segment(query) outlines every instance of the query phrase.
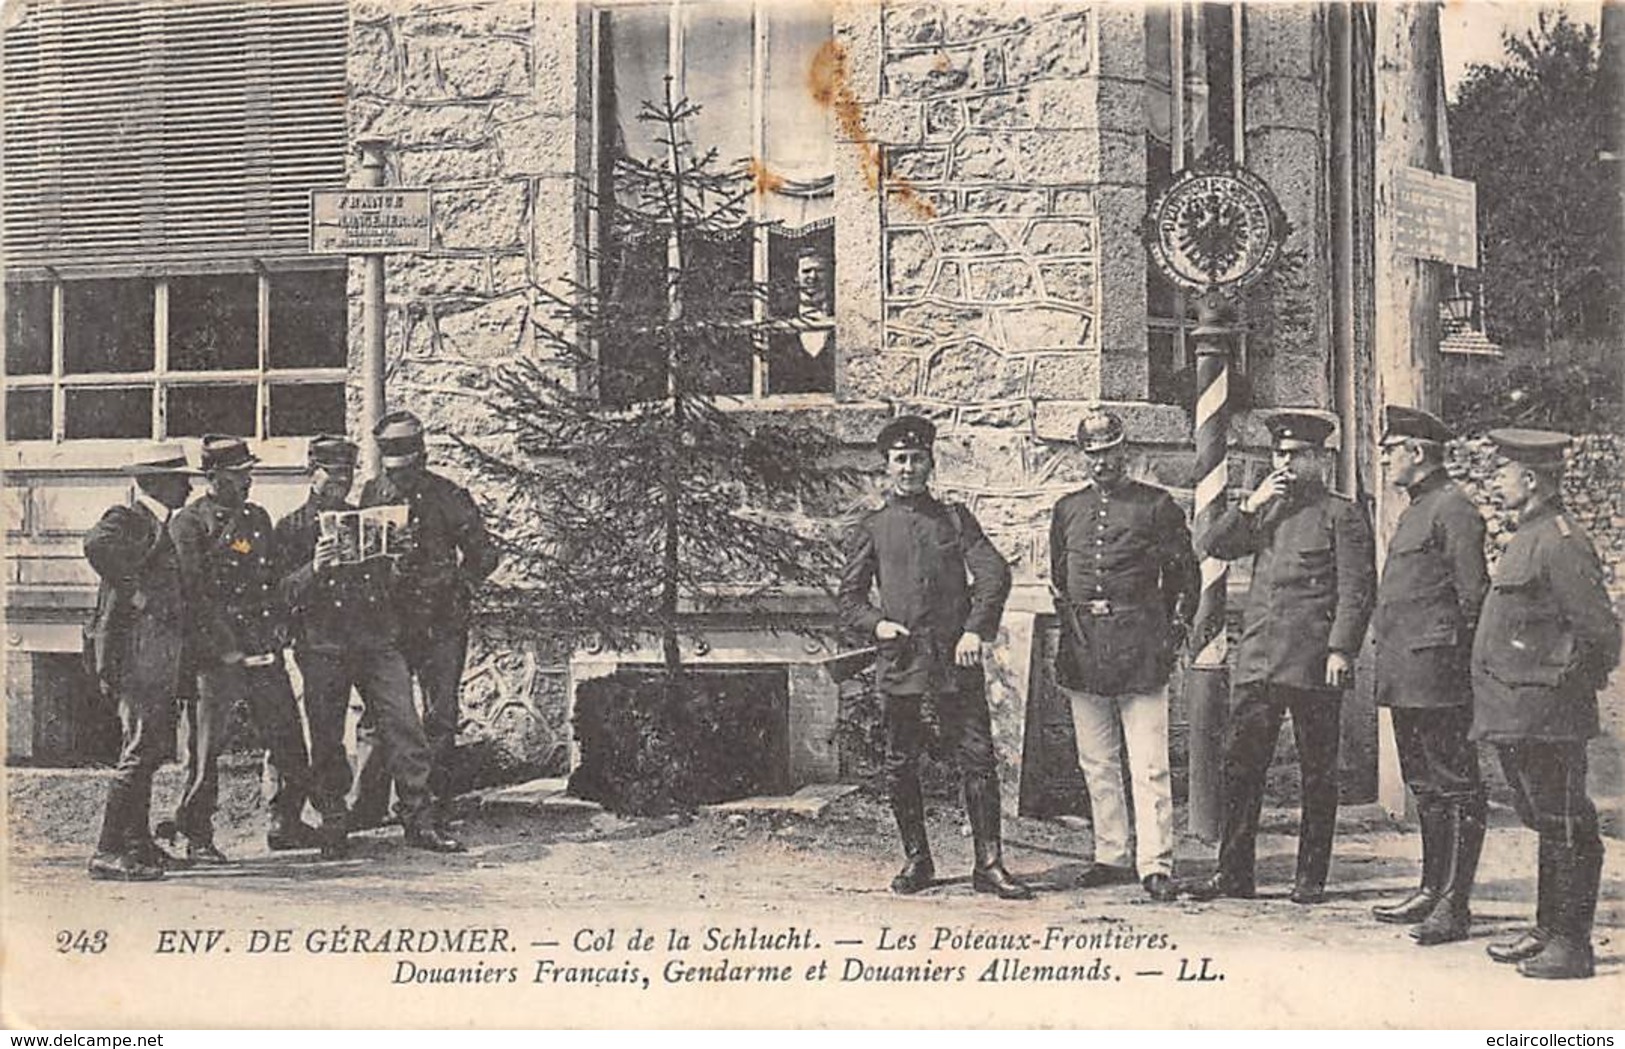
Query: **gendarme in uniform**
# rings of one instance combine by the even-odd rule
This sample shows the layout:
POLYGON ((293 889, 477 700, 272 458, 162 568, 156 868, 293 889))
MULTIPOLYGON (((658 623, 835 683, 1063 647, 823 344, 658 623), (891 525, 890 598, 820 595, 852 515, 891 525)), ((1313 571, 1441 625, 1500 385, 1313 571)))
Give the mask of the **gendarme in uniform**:
POLYGON ((1495 745, 1521 820, 1539 835, 1536 926, 1512 942, 1490 945, 1489 952, 1496 961, 1516 962, 1524 976, 1557 979, 1589 977, 1593 972, 1592 931, 1604 852, 1594 806, 1586 791, 1587 741, 1599 732, 1597 693, 1621 658, 1620 626, 1605 590, 1603 567, 1588 537, 1564 511, 1560 493, 1567 434, 1507 428, 1488 434, 1508 461, 1494 477, 1493 492, 1502 505, 1518 514, 1517 530, 1496 567, 1480 618, 1471 656, 1474 697, 1472 739, 1495 745))
POLYGON ((983 646, 994 639, 1011 584, 1008 566, 967 508, 937 500, 928 491, 935 428, 924 419, 905 415, 888 424, 877 437, 877 448, 887 457, 888 491, 884 507, 868 514, 849 531, 839 595, 840 622, 858 643, 878 647, 876 680, 883 704, 887 743, 885 776, 908 862, 892 883, 893 890, 907 895, 933 885, 934 867, 928 844, 918 768, 925 742, 921 703, 934 703, 943 734, 960 769, 975 848, 974 889, 1023 900, 1032 893, 1003 868, 1000 829, 1000 796, 981 661, 983 646))

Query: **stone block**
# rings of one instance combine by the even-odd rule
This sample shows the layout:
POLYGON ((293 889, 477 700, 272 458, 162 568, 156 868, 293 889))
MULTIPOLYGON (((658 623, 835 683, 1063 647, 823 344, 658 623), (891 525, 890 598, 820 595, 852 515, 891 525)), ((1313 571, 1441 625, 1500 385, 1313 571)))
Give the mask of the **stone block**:
POLYGON ((885 339, 886 349, 917 354, 934 349, 938 341, 934 336, 896 329, 887 331, 885 339))
POLYGON ((32 534, 37 536, 66 535, 81 536, 97 522, 107 508, 115 504, 127 503, 133 485, 125 477, 95 477, 75 480, 73 484, 40 484, 33 488, 28 518, 32 534))
POLYGON ((499 296, 528 288, 532 280, 526 255, 521 254, 502 255, 491 259, 491 294, 499 296))
POLYGON ((887 235, 887 290, 891 296, 908 297, 923 294, 930 284, 933 274, 935 259, 930 236, 924 230, 904 229, 891 231, 887 235))
POLYGON ((1107 408, 1122 419, 1129 442, 1137 444, 1182 444, 1190 441, 1190 423, 1186 412, 1177 406, 1154 404, 1140 400, 1123 400, 1104 397, 1079 400, 1036 400, 1034 407, 1034 431, 1041 441, 1069 442, 1074 439, 1078 420, 1085 411, 1098 405, 1107 408))
POLYGON ((990 302, 1009 302, 1034 297, 1037 289, 1035 273, 1026 261, 1014 259, 971 261, 966 266, 968 277, 968 296, 971 300, 990 302))
POLYGON ((944 346, 932 359, 925 385, 925 395, 936 400, 964 404, 1008 399, 1022 394, 1026 375, 1025 364, 1018 359, 1007 359, 985 343, 969 339, 944 346))
POLYGON ((988 427, 1003 429, 1019 429, 1024 433, 1030 431, 1032 410, 1031 401, 1023 400, 1008 403, 968 406, 960 409, 958 422, 960 426, 971 428, 988 427))
POLYGON ((886 149, 887 169, 892 179, 913 183, 938 181, 944 177, 947 163, 947 152, 940 148, 888 148, 886 149))
POLYGON ((948 94, 976 85, 975 51, 967 49, 938 49, 932 51, 888 56, 884 62, 883 73, 884 95, 893 98, 929 99, 948 94))
POLYGON ((29 489, 22 485, 8 484, 0 488, 0 522, 8 534, 24 534, 30 529, 26 510, 29 504, 29 489))
MULTIPOLYGON (((886 216, 888 224, 905 224, 925 222, 954 215, 959 210, 954 190, 932 188, 918 189, 910 185, 894 185, 888 187, 886 195, 886 216)), ((872 215, 867 218, 872 222, 872 215)))
POLYGON ((1027 94, 1023 91, 1008 91, 980 96, 966 101, 967 118, 970 126, 979 129, 1027 129, 1035 126, 1027 94))
POLYGON ((910 144, 922 141, 925 137, 924 106, 919 101, 881 100, 866 107, 863 116, 863 122, 870 138, 875 141, 891 144, 910 144))
POLYGON ((1041 355, 1034 358, 1029 393, 1036 400, 1072 400, 1097 398, 1100 392, 1099 354, 1083 351, 1076 351, 1070 353, 1041 355))
POLYGON ((453 313, 437 314, 435 318, 440 352, 445 356, 474 360, 511 357, 523 354, 531 344, 531 303, 528 294, 513 294, 453 313))
POLYGON ((386 257, 387 286, 393 295, 408 299, 444 296, 483 296, 489 292, 485 260, 478 258, 449 258, 407 254, 395 254, 386 257))
POLYGON ((1025 239, 1025 247, 1032 255, 1088 255, 1094 252, 1095 236, 1092 224, 1069 219, 1057 220, 1040 220, 1033 223, 1025 239))
POLYGON ((1273 360, 1271 402, 1278 405, 1325 404, 1330 394, 1329 369, 1329 355, 1324 352, 1278 352, 1273 360))
POLYGON ((1103 177, 1126 178, 1143 169, 1144 135, 1113 131, 1068 130, 1064 131, 1033 131, 1021 133, 1022 158, 1021 163, 1022 179, 1033 183, 1058 184, 1095 182, 1103 177))
POLYGON ((1001 489, 1020 488, 1025 482, 1026 471, 1024 457, 1025 433, 1010 429, 969 429, 961 427, 938 436, 934 449, 938 472, 945 484, 980 489, 1001 489))
POLYGON ((1102 398, 1122 400, 1142 400, 1147 397, 1149 388, 1149 372, 1147 356, 1143 350, 1123 351, 1107 348, 1100 355, 1100 393, 1102 398))
POLYGON ((1035 215, 1044 213, 1047 207, 1047 196, 1045 190, 1002 187, 979 187, 964 191, 964 211, 968 214, 1009 215, 1035 215))
POLYGON ((847 390, 852 396, 862 399, 894 401, 913 396, 917 391, 920 368, 919 357, 905 353, 879 353, 846 358, 843 363, 847 390))
POLYGON ((1022 156, 1021 145, 1009 132, 969 132, 961 136, 955 147, 950 167, 952 178, 961 181, 981 180, 998 181, 1016 180, 1021 169, 1022 156))
POLYGON ((965 298, 965 289, 961 263, 954 261, 946 261, 939 264, 936 278, 929 292, 939 299, 955 300, 965 298))
POLYGON ((1084 453, 1071 441, 1035 441, 1030 453, 1033 474, 1036 483, 1049 487, 1076 488, 1091 478, 1091 473, 1084 453))
POLYGON ((1038 266, 1046 297, 1093 310, 1098 290, 1095 267, 1092 262, 1084 260, 1069 260, 1054 262, 1040 262, 1038 266))
POLYGON ((962 3, 948 7, 946 37, 951 43, 966 43, 996 36, 1006 36, 1027 31, 1032 23, 1031 13, 1018 3, 998 2, 980 4, 962 3))
POLYGON ((839 55, 840 83, 836 88, 849 92, 858 103, 867 103, 878 98, 882 91, 883 37, 881 26, 881 6, 870 0, 833 0, 833 17, 834 43, 839 55))
POLYGON ((910 48, 940 44, 945 40, 946 21, 942 7, 937 4, 918 4, 885 5, 882 16, 886 47, 890 50, 906 50, 910 48))
POLYGON ((525 223, 528 201, 528 186, 522 182, 502 182, 475 189, 459 190, 434 190, 433 202, 439 246, 449 249, 476 249, 495 250, 522 247, 525 241, 525 223))
POLYGON ((1323 101, 1320 86, 1311 80, 1281 77, 1271 77, 1248 82, 1246 93, 1248 130, 1250 135, 1257 129, 1280 128, 1316 132, 1324 126, 1323 101))
POLYGON ((935 226, 934 231, 939 249, 943 254, 982 254, 1008 251, 1008 244, 993 226, 986 222, 967 222, 950 225, 935 226))
POLYGON ((472 37, 448 34, 424 35, 411 32, 403 41, 403 82, 405 95, 412 100, 426 101, 484 99, 502 95, 528 95, 530 86, 529 48, 517 41, 481 36, 472 37))
POLYGON ((1003 51, 996 46, 985 46, 977 48, 976 66, 981 72, 981 87, 988 90, 994 90, 1004 87, 1006 82, 1003 51))
POLYGON ((576 144, 576 122, 573 116, 546 116, 539 115, 497 126, 497 142, 500 147, 505 174, 509 176, 525 175, 546 176, 568 175, 574 171, 576 144))
POLYGON ((1089 344, 1093 326, 1092 315, 1075 310, 1051 306, 1032 305, 1011 307, 999 311, 1000 330, 1003 336, 1002 344, 1007 352, 1015 353, 1039 350, 1081 347, 1089 344))
POLYGON ((925 105, 924 128, 927 138, 952 138, 964 125, 965 121, 964 104, 958 99, 936 99, 925 105))
POLYGON ((989 340, 989 316, 981 307, 940 304, 928 301, 886 306, 887 330, 896 325, 944 338, 966 337, 989 340))
POLYGON ((1083 189, 1057 189, 1055 193, 1053 213, 1057 215, 1096 215, 1095 191, 1083 189))
POLYGON ((400 69, 401 59, 388 22, 372 25, 357 23, 351 27, 347 60, 347 78, 351 92, 362 94, 391 95, 397 91, 400 83, 400 69))
POLYGON ((1249 84, 1257 78, 1282 77, 1313 79, 1325 57, 1323 49, 1316 47, 1319 10, 1311 5, 1281 4, 1249 9, 1244 20, 1244 46, 1249 84))
POLYGON ((1087 73, 1092 69, 1092 48, 1088 11, 1080 11, 1061 18, 1037 23, 1026 33, 1011 38, 1004 45, 1006 82, 1012 85, 1022 84, 1046 78, 1071 78, 1087 73))
POLYGON ((975 510, 978 520, 987 532, 1008 535, 1028 535, 1047 530, 1054 500, 1047 492, 1023 495, 990 495, 977 500, 975 510))
POLYGON ((395 154, 394 161, 401 183, 407 185, 439 185, 448 183, 484 181, 496 176, 502 168, 497 153, 488 143, 469 146, 458 145, 401 150, 395 154))
POLYGON ((422 146, 471 145, 484 142, 490 138, 492 130, 487 106, 456 104, 419 105, 396 103, 382 106, 352 106, 352 116, 356 119, 353 128, 355 138, 379 137, 389 140, 398 150, 422 146))
POLYGON ((1145 74, 1145 13, 1143 5, 1106 3, 1095 6, 1095 32, 1098 61, 1097 73, 1103 79, 1118 79, 1133 84, 1143 81, 1145 74))
POLYGON ((477 0, 458 4, 415 3, 404 22, 415 33, 428 36, 450 36, 481 37, 498 33, 525 34, 532 28, 531 4, 522 0, 477 0))

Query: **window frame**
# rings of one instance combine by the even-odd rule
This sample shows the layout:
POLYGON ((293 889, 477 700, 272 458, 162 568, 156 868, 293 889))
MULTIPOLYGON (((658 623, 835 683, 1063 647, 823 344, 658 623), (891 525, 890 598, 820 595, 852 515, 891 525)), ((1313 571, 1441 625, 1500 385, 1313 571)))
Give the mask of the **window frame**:
POLYGON ((50 284, 50 372, 31 375, 0 374, 0 396, 8 397, 14 391, 48 389, 52 392, 50 437, 7 440, 7 445, 76 447, 84 444, 113 441, 196 440, 198 435, 170 436, 167 432, 170 389, 203 386, 251 386, 254 391, 254 432, 239 435, 254 441, 307 439, 310 435, 268 435, 272 386, 333 385, 348 386, 348 320, 344 332, 345 364, 325 367, 278 368, 271 366, 271 283, 280 272, 332 272, 347 283, 347 269, 342 260, 311 259, 269 267, 258 261, 156 273, 65 273, 53 269, 7 273, 0 301, 8 300, 12 283, 50 284), (172 369, 169 363, 169 281, 183 277, 249 274, 257 277, 256 366, 208 371, 172 369), (64 283, 75 279, 142 279, 151 281, 154 300, 152 367, 140 372, 68 372, 66 366, 64 283), (70 389, 140 388, 152 392, 149 431, 140 437, 67 437, 67 396, 70 389))
MULTIPOLYGON (((749 194, 746 221, 751 229, 752 342, 751 385, 750 393, 714 393, 710 397, 724 411, 826 407, 836 402, 841 360, 835 298, 838 288, 832 272, 830 288, 831 307, 828 320, 810 323, 795 317, 774 317, 769 314, 770 262, 772 223, 762 221, 765 211, 761 193, 749 194), (828 351, 833 355, 829 390, 786 393, 767 393, 772 335, 818 331, 831 333, 828 351)), ((605 22, 614 11, 632 8, 665 8, 667 20, 667 70, 679 98, 685 91, 683 13, 705 0, 595 0, 590 12, 590 184, 602 190, 608 183, 604 136, 606 116, 602 103, 604 78, 612 74, 604 48, 605 22)), ((735 0, 741 8, 748 4, 751 12, 752 51, 749 90, 752 155, 760 160, 766 153, 768 20, 765 16, 776 0, 735 0)), ((599 206, 587 200, 587 288, 596 296, 603 287, 602 249, 606 243, 599 206)), ((832 249, 830 266, 838 265, 832 249)))

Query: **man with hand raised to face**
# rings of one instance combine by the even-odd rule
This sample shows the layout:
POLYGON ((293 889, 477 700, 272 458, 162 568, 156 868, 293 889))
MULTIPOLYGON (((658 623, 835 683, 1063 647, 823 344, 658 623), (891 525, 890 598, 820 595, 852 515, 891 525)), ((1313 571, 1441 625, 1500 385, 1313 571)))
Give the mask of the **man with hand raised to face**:
POLYGON ((1341 695, 1352 685, 1352 670, 1372 610, 1375 574, 1373 537, 1367 516, 1360 504, 1328 491, 1327 480, 1332 462, 1326 443, 1335 424, 1317 412, 1281 411, 1264 420, 1272 439, 1272 470, 1252 493, 1221 516, 1204 540, 1209 555, 1223 559, 1253 558, 1252 578, 1244 610, 1242 632, 1232 671, 1233 700, 1224 752, 1225 811, 1217 874, 1189 890, 1198 899, 1254 896, 1256 843, 1267 772, 1285 714, 1291 713, 1301 769, 1302 810, 1292 902, 1309 905, 1322 901, 1331 858, 1339 793, 1338 764, 1341 695))
POLYGON ((985 647, 995 636, 1011 584, 1009 567, 966 507, 934 499, 927 488, 933 469, 934 426, 922 417, 902 416, 883 427, 876 446, 886 460, 886 505, 862 518, 848 533, 838 598, 841 623, 858 641, 878 647, 876 684, 882 700, 886 737, 885 778, 907 861, 890 886, 898 894, 913 894, 933 885, 935 871, 928 841, 918 765, 926 742, 921 705, 932 702, 944 737, 961 772, 965 802, 974 837, 973 889, 1008 899, 1031 899, 1032 891, 1006 871, 1002 862, 1000 795, 982 664, 985 647))

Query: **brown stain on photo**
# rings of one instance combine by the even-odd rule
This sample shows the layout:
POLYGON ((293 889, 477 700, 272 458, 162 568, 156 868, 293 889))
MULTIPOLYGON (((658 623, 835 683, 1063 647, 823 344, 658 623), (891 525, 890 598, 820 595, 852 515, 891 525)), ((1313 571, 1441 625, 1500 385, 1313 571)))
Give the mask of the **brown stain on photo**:
POLYGON ((860 152, 860 165, 869 189, 879 191, 883 186, 921 219, 931 219, 937 215, 934 204, 918 192, 907 179, 887 171, 882 147, 873 141, 865 126, 861 106, 850 85, 845 49, 838 41, 830 40, 821 46, 809 68, 807 82, 809 93, 816 103, 832 112, 841 132, 860 152))

